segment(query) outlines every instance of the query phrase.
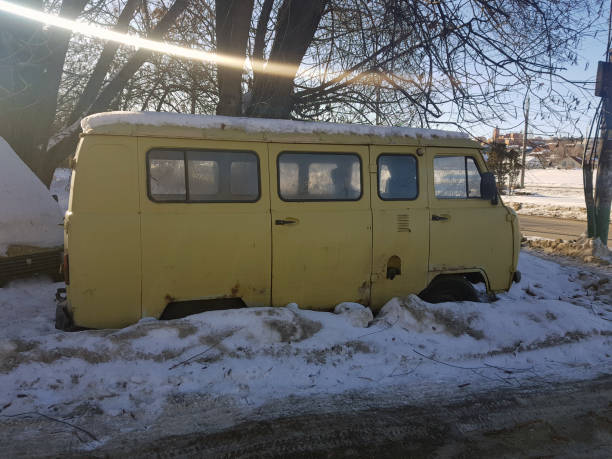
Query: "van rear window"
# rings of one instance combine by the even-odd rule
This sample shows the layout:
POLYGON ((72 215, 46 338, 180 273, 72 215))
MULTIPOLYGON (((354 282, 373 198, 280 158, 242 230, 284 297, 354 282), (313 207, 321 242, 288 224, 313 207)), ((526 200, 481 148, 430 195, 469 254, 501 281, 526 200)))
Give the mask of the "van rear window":
POLYGON ((346 153, 326 153, 286 152, 278 155, 278 173, 279 195, 284 201, 350 201, 359 200, 362 194, 361 185, 361 162, 358 155, 346 153))
POLYGON ((253 202, 258 200, 260 195, 259 164, 258 156, 253 152, 233 151, 190 150, 156 150, 148 151, 148 174, 149 196, 153 201, 162 202, 253 202))
POLYGON ((152 198, 159 201, 175 201, 186 200, 185 170, 184 153, 177 151, 153 151, 149 153, 148 163, 149 179, 149 191, 152 198))

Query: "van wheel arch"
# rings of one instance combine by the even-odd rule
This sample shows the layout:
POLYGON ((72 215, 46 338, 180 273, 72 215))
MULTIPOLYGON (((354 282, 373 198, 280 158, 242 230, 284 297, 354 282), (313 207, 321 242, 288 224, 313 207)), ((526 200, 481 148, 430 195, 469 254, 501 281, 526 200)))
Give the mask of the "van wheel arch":
POLYGON ((216 299, 190 300, 169 302, 161 314, 158 320, 170 320, 177 319, 204 312, 219 310, 238 309, 247 307, 246 303, 240 298, 218 298, 216 299))
POLYGON ((425 289, 418 294, 420 298, 430 303, 455 302, 467 301, 480 302, 478 294, 472 284, 485 280, 481 273, 470 273, 451 275, 444 274, 436 276, 425 289))

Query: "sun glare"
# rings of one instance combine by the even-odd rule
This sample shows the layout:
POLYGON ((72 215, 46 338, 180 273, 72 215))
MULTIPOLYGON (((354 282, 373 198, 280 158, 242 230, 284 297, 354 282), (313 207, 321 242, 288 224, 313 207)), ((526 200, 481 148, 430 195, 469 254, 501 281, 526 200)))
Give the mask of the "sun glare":
MULTIPOLYGON (((18 16, 47 25, 64 29, 80 34, 105 40, 111 40, 136 49, 142 48, 161 53, 198 61, 242 69, 246 67, 245 58, 225 55, 182 47, 162 42, 147 39, 131 34, 120 33, 97 26, 63 18, 57 16, 2 0, 0 0, 0 10, 18 16)), ((260 67, 263 72, 284 76, 295 77, 296 67, 289 65, 262 62, 260 67)), ((253 61, 249 61, 248 67, 253 66, 253 61)))

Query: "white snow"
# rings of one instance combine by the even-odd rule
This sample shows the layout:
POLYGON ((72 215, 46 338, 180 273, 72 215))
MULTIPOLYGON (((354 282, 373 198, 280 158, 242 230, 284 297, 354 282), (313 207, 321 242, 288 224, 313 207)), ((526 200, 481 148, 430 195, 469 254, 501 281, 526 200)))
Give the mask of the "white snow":
POLYGON ((366 327, 373 321, 373 314, 371 310, 358 303, 348 302, 344 302, 337 305, 334 309, 335 314, 343 315, 349 323, 355 327, 366 327))
POLYGON ((243 407, 246 412, 269 402, 293 396, 314 397, 367 391, 376 394, 422 397, 424 392, 440 391, 440 396, 493 387, 517 387, 537 382, 593 378, 612 371, 612 283, 608 277, 553 263, 523 252, 519 264, 524 280, 493 303, 458 303, 428 304, 414 296, 392 299, 371 323, 363 306, 345 302, 333 313, 300 310, 295 304, 285 308, 252 308, 209 312, 174 321, 143 320, 125 329, 64 333, 52 329, 55 304, 52 299, 53 288, 63 285, 43 281, 17 281, 0 290, 0 388, 0 417, 35 411, 61 417, 85 402, 106 416, 124 416, 126 412, 139 421, 155 419, 178 398, 199 393, 222 406, 243 407))
POLYGON ((12 245, 23 245, 39 247, 50 247, 61 246, 63 242, 62 215, 58 204, 52 197, 49 191, 21 159, 17 155, 6 141, 0 137, 0 256, 5 254, 8 247, 12 245))
POLYGON ((248 132, 292 133, 301 134, 330 134, 393 137, 391 136, 417 138, 469 138, 467 134, 449 131, 429 129, 400 127, 388 127, 368 125, 327 123, 257 118, 181 114, 152 112, 107 112, 88 116, 81 121, 82 130, 86 134, 96 132, 96 129, 105 126, 119 124, 137 126, 167 126, 202 129, 231 129, 248 132))
POLYGON ((582 169, 569 170, 553 169, 530 169, 525 172, 525 188, 510 196, 503 196, 504 204, 517 203, 521 206, 514 206, 518 214, 534 215, 568 219, 586 220, 586 211, 583 188, 582 169))
POLYGON ((69 197, 71 182, 71 169, 63 168, 57 168, 54 173, 53 179, 50 188, 51 195, 56 195, 58 198, 58 203, 63 214, 67 211, 68 207, 69 197))

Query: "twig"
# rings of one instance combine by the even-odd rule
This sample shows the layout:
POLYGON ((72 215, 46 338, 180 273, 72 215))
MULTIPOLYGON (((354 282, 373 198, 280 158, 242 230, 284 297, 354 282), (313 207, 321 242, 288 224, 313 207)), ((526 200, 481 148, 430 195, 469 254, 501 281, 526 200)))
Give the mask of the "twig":
MULTIPOLYGON (((501 381, 507 384, 511 384, 510 379, 517 381, 516 378, 505 378, 496 376, 496 378, 492 378, 483 374, 478 371, 487 369, 487 366, 471 367, 465 367, 444 362, 431 357, 412 349, 415 353, 434 362, 438 363, 454 368, 466 370, 470 371, 475 374, 486 379, 494 381, 497 380, 501 381)), ((499 367, 489 366, 491 368, 497 368, 499 367)))
POLYGON ((452 364, 438 360, 432 357, 426 355, 414 349, 412 349, 415 353, 421 356, 437 363, 439 363, 450 367, 467 370, 476 370, 483 369, 483 367, 465 367, 457 365, 452 364))
POLYGON ((421 364, 423 360, 419 360, 415 366, 410 370, 406 372, 402 373, 399 373, 395 374, 395 370, 399 367, 395 367, 394 369, 388 377, 392 377, 403 376, 409 375, 415 372, 421 364))
POLYGON ((240 327, 229 334, 225 336, 209 347, 203 351, 192 356, 187 359, 180 362, 170 367, 169 370, 172 370, 182 365, 186 365, 187 364, 194 359, 199 357, 205 354, 216 347, 220 344, 226 339, 233 335, 244 327, 240 327))
POLYGON ((387 330, 391 328, 399 321, 399 316, 394 323, 390 324, 387 323, 387 327, 383 328, 379 330, 361 335, 356 338, 357 339, 374 334, 376 334, 387 330))
POLYGON ((8 418, 24 416, 35 414, 42 417, 52 421, 66 425, 72 428, 85 434, 95 441, 99 441, 93 434, 85 429, 66 421, 41 413, 37 411, 30 412, 20 413, 13 415, 1 415, 8 418))
POLYGON ((485 366, 503 371, 508 374, 517 373, 529 372, 534 370, 533 366, 526 368, 509 368, 501 367, 494 365, 486 363, 484 363, 485 366))

